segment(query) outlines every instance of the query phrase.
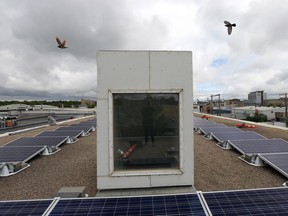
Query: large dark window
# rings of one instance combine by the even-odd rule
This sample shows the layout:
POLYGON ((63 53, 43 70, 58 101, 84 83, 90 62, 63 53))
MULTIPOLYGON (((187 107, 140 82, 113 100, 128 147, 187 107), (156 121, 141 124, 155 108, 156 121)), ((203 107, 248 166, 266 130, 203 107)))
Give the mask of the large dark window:
POLYGON ((131 170, 168 169, 179 169, 179 93, 113 93, 113 139, 114 171, 131 170))

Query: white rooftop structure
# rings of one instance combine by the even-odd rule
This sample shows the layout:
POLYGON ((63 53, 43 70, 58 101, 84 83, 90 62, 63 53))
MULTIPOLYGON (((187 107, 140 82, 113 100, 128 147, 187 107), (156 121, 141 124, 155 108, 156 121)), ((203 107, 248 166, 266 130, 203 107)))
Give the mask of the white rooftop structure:
POLYGON ((194 173, 193 116, 193 95, 192 52, 188 51, 98 51, 97 56, 97 175, 97 186, 98 190, 113 189, 146 188, 174 186, 192 186, 194 182, 194 173))

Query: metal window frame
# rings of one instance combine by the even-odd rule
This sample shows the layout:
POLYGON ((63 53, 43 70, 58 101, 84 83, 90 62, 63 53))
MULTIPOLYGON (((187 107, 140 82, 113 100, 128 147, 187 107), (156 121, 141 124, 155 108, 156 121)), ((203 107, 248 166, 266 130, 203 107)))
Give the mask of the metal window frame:
POLYGON ((111 176, 141 176, 146 175, 144 176, 151 175, 179 175, 183 174, 183 144, 184 146, 183 139, 183 126, 184 122, 183 115, 183 89, 138 89, 133 90, 131 89, 109 89, 108 92, 108 132, 109 154, 109 172, 111 176), (175 93, 179 95, 179 153, 179 169, 167 169, 163 170, 159 169, 154 170, 140 170, 114 171, 114 156, 113 152, 114 144, 113 133, 114 135, 113 126, 113 94, 117 93, 133 93, 137 94, 144 93, 160 93, 158 94, 165 93, 175 93))

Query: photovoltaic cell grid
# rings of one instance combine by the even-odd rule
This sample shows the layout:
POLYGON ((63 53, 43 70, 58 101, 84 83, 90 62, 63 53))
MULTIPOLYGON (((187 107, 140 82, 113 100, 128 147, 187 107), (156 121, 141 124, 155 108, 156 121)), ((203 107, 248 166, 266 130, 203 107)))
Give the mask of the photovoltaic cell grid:
MULTIPOLYGON (((214 122, 201 122, 197 123, 194 123, 193 125, 194 131, 198 132, 198 133, 202 132, 200 130, 201 127, 219 127, 219 125, 214 122)), ((223 127, 225 127, 224 125, 223 127)))
POLYGON ((50 136, 51 137, 62 136, 66 136, 73 137, 77 138, 82 135, 83 131, 77 131, 73 130, 67 131, 67 130, 65 131, 46 131, 39 133, 41 134, 36 135, 36 137, 50 136))
POLYGON ((36 215, 38 216, 43 214, 52 202, 54 200, 32 200, 30 201, 10 201, 6 202, 0 201, 0 214, 1 216, 5 216, 28 215, 36 215))
POLYGON ((81 198, 45 200, 23 201, 0 201, 0 215, 42 215, 43 213, 54 216, 71 215, 134 215, 148 216, 153 215, 193 215, 197 216, 208 215, 207 209, 213 216, 242 215, 270 215, 288 215, 288 188, 282 187, 274 188, 247 190, 242 190, 215 192, 208 192, 200 193, 202 204, 197 193, 189 194, 168 195, 133 197, 95 198, 81 198))
POLYGON ((222 132, 212 132, 211 135, 214 139, 220 142, 224 142, 230 140, 241 140, 258 139, 266 139, 265 137, 255 132, 251 131, 242 131, 240 130, 236 132, 228 132, 230 133, 222 132))
POLYGON ((288 178, 288 153, 274 153, 272 154, 260 154, 258 155, 260 159, 264 161, 272 167, 281 173, 288 178))
POLYGON ((252 140, 230 140, 229 143, 236 149, 243 154, 252 155, 250 154, 271 153, 279 153, 288 152, 288 142, 282 139, 276 138, 272 139, 252 140))
POLYGON ((205 121, 207 122, 194 122, 193 124, 194 128, 198 128, 202 126, 206 126, 210 125, 213 126, 218 125, 214 122, 210 121, 205 121))
POLYGON ((14 147, 5 147, 5 146, 0 148, 0 163, 3 162, 25 162, 27 161, 41 152, 46 148, 42 146, 36 147, 31 146, 29 147, 20 147, 22 146, 14 147))
POLYGON ((133 216, 138 215, 146 216, 157 215, 193 215, 197 216, 206 215, 197 194, 186 194, 184 195, 177 195, 155 196, 131 197, 110 198, 78 199, 60 199, 57 204, 53 209, 49 215, 55 216, 66 215, 107 215, 111 216, 116 215, 129 215, 133 216))
POLYGON ((264 189, 248 190, 238 191, 210 192, 206 192, 202 193, 209 208, 213 216, 238 215, 260 215, 270 215, 268 216, 277 215, 288 215, 288 188, 281 187, 283 188, 264 189))
POLYGON ((55 131, 75 131, 76 134, 76 131, 79 133, 83 132, 83 129, 71 127, 60 127, 54 130, 55 131))
POLYGON ((200 131, 204 134, 207 135, 205 134, 209 134, 213 132, 233 132, 237 131, 241 132, 242 131, 238 128, 234 127, 216 126, 218 127, 200 127, 199 130, 200 131))
POLYGON ((86 132, 90 132, 95 130, 95 126, 88 124, 73 124, 67 127, 72 128, 78 128, 84 130, 86 132))
POLYGON ((57 147, 64 143, 68 140, 68 137, 22 137, 10 142, 5 145, 6 147, 15 146, 21 146, 25 147, 30 146, 53 146, 57 147))
POLYGON ((92 119, 85 121, 78 122, 81 123, 94 123, 95 124, 97 120, 96 121, 96 117, 95 119, 92 119))
POLYGON ((86 125, 88 126, 82 125, 84 126, 74 125, 76 126, 61 127, 60 127, 54 130, 57 131, 61 131, 70 130, 81 131, 79 132, 83 131, 84 133, 88 133, 92 131, 93 127, 93 126, 86 125))

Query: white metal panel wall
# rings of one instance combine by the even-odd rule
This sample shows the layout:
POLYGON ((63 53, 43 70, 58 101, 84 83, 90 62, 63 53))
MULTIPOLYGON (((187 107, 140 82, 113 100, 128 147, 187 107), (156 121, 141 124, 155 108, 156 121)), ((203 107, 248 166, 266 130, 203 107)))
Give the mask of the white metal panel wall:
POLYGON ((193 124, 192 120, 193 106, 193 95, 192 52, 188 51, 98 51, 97 56, 97 152, 97 189, 104 189, 130 188, 149 187, 170 186, 185 185, 194 185, 194 161, 193 124), (167 91, 175 89, 182 89, 182 93, 180 116, 180 132, 181 136, 180 141, 181 162, 182 174, 151 174, 147 176, 134 174, 133 175, 111 176, 110 163, 112 160, 109 150, 109 132, 109 121, 111 125, 111 115, 109 120, 109 90, 148 91, 167 91))

